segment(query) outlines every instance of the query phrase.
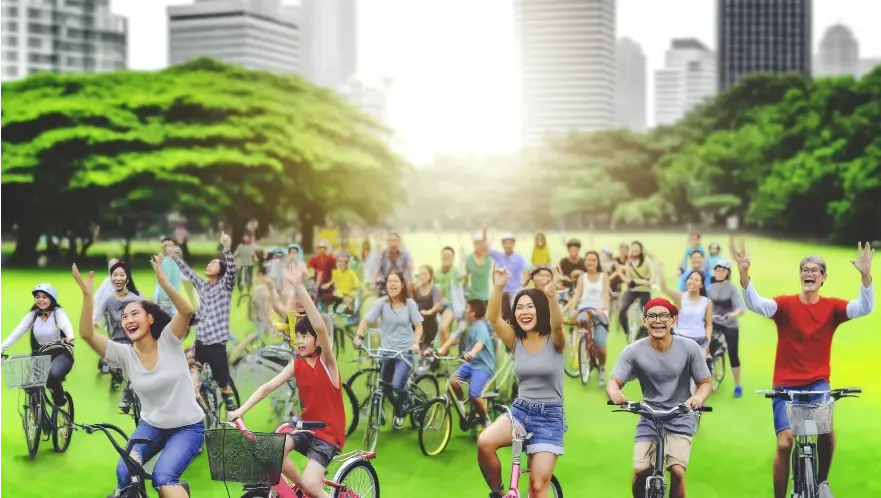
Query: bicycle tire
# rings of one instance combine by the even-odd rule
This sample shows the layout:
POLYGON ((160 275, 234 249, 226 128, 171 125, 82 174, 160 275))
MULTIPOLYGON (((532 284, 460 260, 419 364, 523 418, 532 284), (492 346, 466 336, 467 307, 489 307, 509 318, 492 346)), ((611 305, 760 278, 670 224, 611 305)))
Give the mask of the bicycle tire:
POLYGON ((580 374, 579 366, 576 363, 578 362, 577 337, 577 329, 574 327, 570 327, 567 333, 569 337, 566 343, 566 347, 564 351, 564 370, 567 376, 573 378, 577 378, 580 374))
POLYGON ((449 407, 444 399, 439 398, 431 401, 426 407, 424 413, 423 420, 419 427, 419 432, 418 436, 420 448, 423 454, 427 456, 435 456, 443 452, 449 442, 452 432, 452 419, 449 407), (432 444, 429 440, 429 436, 435 433, 440 434, 440 442, 436 444, 432 444), (435 421, 439 422, 439 426, 435 427, 435 421))
POLYGON ((380 367, 366 367, 357 371, 348 379, 346 383, 355 395, 359 403, 359 408, 362 413, 366 414, 369 408, 371 397, 376 384, 376 375, 380 374, 380 367), (366 389, 361 389, 358 378, 364 379, 361 381, 366 389))
POLYGON ((374 396, 371 400, 370 408, 364 435, 363 444, 365 451, 375 452, 378 441, 379 430, 381 421, 383 406, 383 401, 381 396, 374 396))
POLYGON ((717 353, 712 359, 711 377, 712 377, 711 383, 714 391, 716 391, 721 385, 724 380, 726 374, 727 362, 725 352, 724 350, 717 353))
POLYGON ((42 394, 39 389, 35 389, 29 395, 27 404, 25 405, 22 423, 25 433, 28 450, 28 455, 30 459, 34 459, 37 453, 42 435, 43 413, 42 394))
POLYGON ((347 429, 346 436, 347 437, 351 436, 357 428, 360 420, 360 409, 358 400, 354 393, 348 384, 343 384, 343 390, 345 393, 345 398, 348 402, 349 408, 346 415, 349 420, 349 425, 347 429))
POLYGON ((583 385, 587 385, 588 384, 591 371, 591 363, 590 358, 588 336, 582 336, 579 340, 578 344, 579 360, 579 376, 583 385))
POLYGON ((131 403, 130 412, 133 419, 136 429, 140 422, 141 406, 140 401, 136 393, 132 389, 131 396, 131 403))
POLYGON ((217 395, 217 389, 211 389, 204 382, 200 388, 200 393, 205 404, 204 410, 206 417, 206 429, 212 429, 218 427, 219 425, 220 418, 217 395))
POLYGON ((68 449, 73 434, 74 406, 71 394, 65 391, 66 404, 64 409, 55 407, 56 413, 56 417, 54 417, 55 424, 52 433, 52 441, 55 452, 59 453, 63 453, 68 449), (61 420, 64 416, 64 421, 61 420))
POLYGON ((563 492, 562 487, 559 482, 556 476, 552 475, 549 486, 549 498, 563 498, 563 492))
POLYGON ((432 374, 421 374, 416 376, 413 383, 425 396, 427 401, 433 399, 440 395, 440 390, 438 381, 432 374))
POLYGON ((355 496, 362 498, 380 498, 380 483, 375 469, 369 461, 363 460, 357 460, 341 471, 339 481, 342 487, 333 489, 332 498, 346 498, 353 495, 343 493, 347 490, 351 489, 355 490, 355 496), (349 487, 346 481, 349 476, 354 472, 361 469, 365 470, 373 485, 371 489, 366 493, 362 490, 349 487))
POLYGON ((800 459, 802 467, 802 486, 800 498, 817 498, 818 494, 818 484, 815 475, 814 462, 813 458, 807 457, 801 457, 800 459))

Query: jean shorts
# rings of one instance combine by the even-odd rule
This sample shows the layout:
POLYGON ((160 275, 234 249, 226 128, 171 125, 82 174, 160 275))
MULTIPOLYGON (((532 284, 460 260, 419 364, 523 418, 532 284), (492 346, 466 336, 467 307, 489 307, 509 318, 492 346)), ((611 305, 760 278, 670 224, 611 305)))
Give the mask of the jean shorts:
MULTIPOLYGON (((775 397, 772 401, 772 405, 775 433, 779 434, 782 431, 791 429, 786 405, 787 401, 775 397)), ((829 390, 830 386, 829 382, 825 380, 820 380, 804 386, 779 386, 774 389, 783 389, 789 391, 816 391, 829 390)), ((816 402, 822 400, 823 395, 819 395, 806 401, 796 401, 796 403, 801 402, 816 402)))
POLYGON ((563 454, 563 440, 567 427, 565 421, 563 403, 538 403, 517 398, 511 408, 511 414, 520 429, 526 433, 531 433, 532 437, 526 442, 526 451, 528 455, 543 452, 548 452, 559 456, 563 454))
MULTIPOLYGON (((149 444, 135 444, 132 448, 132 454, 138 462, 145 463, 151 460, 157 453, 162 452, 154 466, 151 478, 153 487, 158 490, 161 486, 182 484, 181 476, 195 458, 203 445, 205 436, 205 427, 203 421, 181 427, 170 429, 163 429, 155 427, 141 419, 131 438, 140 438, 150 440, 149 444)), ((131 483, 131 476, 125 463, 120 458, 117 468, 118 489, 122 489, 131 483)))
POLYGON ((481 370, 472 368, 472 364, 462 364, 455 372, 455 378, 462 382, 469 382, 469 394, 470 398, 476 398, 480 397, 484 388, 492 376, 491 374, 481 370))

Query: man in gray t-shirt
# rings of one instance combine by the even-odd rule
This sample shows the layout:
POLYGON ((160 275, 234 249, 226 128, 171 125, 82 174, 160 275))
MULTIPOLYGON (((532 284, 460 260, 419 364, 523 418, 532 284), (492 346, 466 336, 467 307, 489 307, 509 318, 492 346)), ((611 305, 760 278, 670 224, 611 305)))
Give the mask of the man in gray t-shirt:
MULTIPOLYGON (((679 310, 666 299, 654 298, 644 306, 644 322, 649 334, 647 338, 636 341, 625 348, 618 359, 607 387, 607 393, 612 401, 619 404, 627 401, 620 388, 635 377, 639 382, 644 402, 658 409, 670 409, 684 402, 694 409, 701 407, 711 393, 710 373, 700 348, 695 341, 671 334, 679 310), (696 386, 695 394, 691 390, 692 380, 696 386)), ((696 417, 692 412, 665 422, 665 463, 670 472, 670 496, 685 496, 685 474, 690 454, 692 437, 696 429, 696 417)), ((645 479, 651 475, 656 445, 656 435, 653 422, 640 417, 636 432, 634 454, 634 465, 635 473, 633 489, 645 490, 645 479)))

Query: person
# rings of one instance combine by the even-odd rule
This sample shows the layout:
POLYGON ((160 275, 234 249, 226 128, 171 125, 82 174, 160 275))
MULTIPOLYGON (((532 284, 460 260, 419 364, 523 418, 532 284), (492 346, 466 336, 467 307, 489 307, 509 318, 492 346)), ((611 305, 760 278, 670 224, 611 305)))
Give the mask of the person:
POLYGON ((323 490, 323 479, 327 468, 344 446, 347 425, 342 393, 342 380, 337 360, 333 353, 330 332, 303 282, 304 274, 294 265, 289 265, 285 278, 303 304, 306 316, 298 320, 295 326, 296 340, 296 356, 279 374, 258 388, 240 408, 227 414, 230 421, 241 418, 253 407, 291 379, 296 378, 297 391, 302 407, 301 420, 324 422, 326 427, 287 436, 285 444, 285 455, 295 450, 308 458, 302 475, 292 460, 287 456, 282 463, 282 474, 296 485, 306 496, 326 498, 330 496, 323 490))
POLYGON ((319 295, 319 304, 331 302, 333 298, 333 289, 322 287, 331 281, 334 269, 336 268, 336 259, 333 255, 330 243, 325 240, 319 240, 317 247, 317 251, 308 262, 308 268, 314 272, 314 277, 319 286, 318 297, 319 295))
MULTIPOLYGON (((461 279, 458 268, 454 265, 455 255, 455 250, 451 247, 447 246, 442 249, 441 254, 441 265, 434 273, 436 279, 437 285, 441 292, 443 308, 441 312, 439 329, 441 342, 445 342, 449 336, 451 326, 456 316, 453 303, 454 295, 458 290, 461 298, 462 293, 460 286, 461 279)), ((459 313, 463 312, 460 308, 459 313)))
POLYGON ((250 290, 252 282, 252 270, 253 264, 257 259, 256 254, 257 246, 251 234, 247 233, 242 237, 242 241, 236 248, 234 254, 236 265, 237 273, 236 277, 237 287, 240 293, 245 289, 250 290))
MULTIPOLYGON (((750 279, 751 259, 746 251, 745 241, 741 241, 736 257, 745 305, 748 310, 774 320, 777 328, 777 344, 773 378, 774 389, 805 390, 829 390, 831 343, 836 330, 844 322, 870 314, 874 308, 874 292, 871 268, 875 250, 868 244, 858 243, 856 258, 849 260, 862 277, 858 298, 849 302, 842 299, 820 296, 820 289, 828 278, 826 262, 819 256, 808 256, 801 260, 799 267, 801 290, 798 294, 780 296, 770 299, 761 297, 750 279)), ((777 448, 773 466, 774 498, 784 498, 787 494, 790 459, 793 443, 793 437, 784 400, 774 399, 772 405, 777 442, 777 448)), ((835 442, 834 429, 827 434, 820 435, 818 442, 819 465, 817 478, 820 483, 820 496, 831 496, 828 480, 835 442)))
MULTIPOLYGON (((489 250, 489 255, 494 261, 496 268, 507 268, 513 277, 507 281, 506 287, 502 296, 502 313, 503 319, 510 322, 513 318, 512 299, 520 290, 528 284, 530 276, 529 271, 529 265, 524 256, 514 252, 516 239, 513 234, 509 233, 502 236, 502 240, 503 252, 493 249, 489 250)), ((485 232, 484 230, 484 240, 486 240, 485 232)))
POLYGON ((97 308, 99 303, 100 303, 107 299, 113 292, 114 287, 111 281, 110 270, 119 260, 115 258, 111 258, 108 263, 108 273, 95 292, 93 302, 94 307, 97 308))
POLYGON ((707 298, 706 290, 703 283, 703 274, 699 271, 692 271, 685 273, 686 278, 687 292, 682 292, 675 289, 671 289, 667 286, 663 271, 663 266, 659 266, 659 272, 661 276, 659 280, 661 290, 679 304, 677 322, 674 330, 675 334, 695 341, 700 347, 706 360, 709 355, 709 346, 712 339, 713 322, 712 318, 713 312, 712 302, 707 298))
POLYGON ((412 272, 414 268, 414 263, 412 257, 409 252, 401 246, 401 238, 399 234, 392 232, 387 237, 388 247, 379 254, 379 262, 372 276, 372 281, 375 282, 379 279, 385 279, 390 272, 394 270, 404 275, 404 282, 409 283, 412 279, 412 272))
POLYGON ((74 334, 68 315, 58 301, 58 293, 52 285, 47 283, 42 283, 34 286, 31 292, 34 302, 30 310, 22 319, 19 324, 0 346, 3 354, 19 340, 23 337, 26 332, 30 330, 30 347, 32 355, 37 353, 40 347, 57 341, 61 341, 67 346, 48 353, 51 357, 50 367, 46 383, 52 394, 53 404, 59 407, 66 403, 62 383, 74 365, 73 348, 74 334))
POLYGON ((611 274, 610 287, 610 291, 614 294, 621 295, 623 291, 628 290, 624 286, 624 276, 629 258, 630 246, 627 242, 623 242, 619 244, 619 254, 614 260, 613 274, 611 274))
MULTIPOLYGON (((133 300, 125 304, 121 315, 122 327, 132 344, 127 344, 111 341, 92 330, 92 297, 95 273, 90 272, 87 279, 83 278, 75 263, 72 267, 73 276, 84 296, 79 327, 81 337, 95 352, 109 363, 125 372, 141 404, 141 418, 130 439, 149 441, 134 443, 130 452, 136 461, 145 463, 161 451, 152 473, 152 484, 162 498, 184 498, 190 495, 180 477, 202 448, 205 434, 204 414, 197 401, 190 378, 182 341, 188 330, 193 307, 169 282, 162 269, 163 255, 157 254, 151 262, 158 281, 178 311, 173 318, 164 312, 154 303, 144 300, 133 300)), ((120 490, 131 484, 131 475, 121 458, 117 466, 117 490, 112 496, 119 496, 120 490)))
MULTIPOLYGON (((634 240, 630 247, 630 256, 621 273, 622 281, 627 287, 621 298, 621 306, 619 312, 619 321, 626 337, 630 338, 628 311, 632 304, 638 300, 643 307, 651 298, 651 283, 653 276, 652 268, 645 255, 642 243, 634 240)), ((641 327, 639 335, 644 335, 645 329, 641 327)))
MULTIPOLYGON (((121 316, 124 305, 129 301, 143 299, 130 275, 130 271, 125 263, 118 260, 109 270, 113 292, 109 295, 94 308, 93 319, 93 328, 97 328, 99 321, 104 318, 106 332, 111 341, 127 345, 131 343, 130 339, 123 329, 121 316)), ((128 389, 121 392, 118 404, 119 410, 123 413, 128 413, 131 402, 128 389)), ((118 375, 114 375, 111 382, 111 388, 118 388, 122 377, 118 375)))
POLYGON ((554 278, 554 273, 549 267, 538 267, 531 271, 529 280, 532 282, 532 287, 541 290, 545 288, 554 278))
MULTIPOLYGON (((174 262, 171 257, 172 253, 181 251, 174 243, 173 239, 166 237, 162 241, 163 250, 166 256, 163 260, 163 269, 169 282, 176 290, 181 291, 181 273, 174 262)), ((173 305, 167 295, 157 281, 154 291, 152 300, 166 313, 173 317, 176 311, 173 305)))
POLYGON ((488 249, 484 234, 478 233, 473 238, 473 245, 474 249, 472 253, 468 255, 465 265, 465 295, 467 300, 478 299, 488 302, 490 295, 490 285, 492 268, 492 264, 488 256, 488 249))
MULTIPOLYGON (((497 337, 513 352, 513 367, 519 383, 519 393, 509 411, 521 431, 533 435, 526 443, 529 468, 529 496, 547 496, 549 485, 558 457, 563 454, 563 437, 566 429, 563 402, 564 351, 566 343, 561 310, 556 301, 556 282, 552 281, 543 289, 526 289, 518 292, 513 300, 513 319, 507 322, 502 315, 504 290, 511 279, 518 277, 504 267, 494 270, 492 295, 488 305, 487 314, 497 337)), ((496 454, 497 449, 512 445, 512 427, 509 417, 500 417, 482 432, 478 439, 478 462, 484 478, 490 489, 490 498, 500 498, 502 494, 501 462, 496 454)))
POLYGON ((264 263, 267 274, 274 284, 274 288, 278 293, 282 293, 284 289, 284 270, 287 264, 284 259, 284 248, 276 247, 269 251, 268 260, 264 263))
POLYGON ((708 247, 708 255, 705 261, 705 269, 713 273, 716 267, 718 262, 723 259, 721 253, 721 249, 720 245, 716 242, 711 242, 708 247))
POLYGON ((225 232, 221 232, 219 241, 223 248, 223 260, 213 258, 205 268, 205 279, 199 277, 177 254, 172 257, 180 270, 196 288, 201 304, 198 310, 199 321, 196 327, 195 346, 195 361, 202 364, 208 364, 213 378, 221 390, 221 394, 227 411, 235 410, 235 401, 232 396, 229 366, 226 349, 226 344, 230 335, 229 321, 230 317, 231 298, 235 285, 236 265, 230 246, 231 240, 225 232))
MULTIPOLYGON (((635 378, 639 381, 643 402, 657 409, 671 409, 684 402, 692 411, 702 407, 712 392, 710 372, 697 344, 693 340, 671 334, 677 320, 678 308, 664 298, 654 298, 643 306, 643 318, 648 331, 648 337, 635 341, 624 348, 618 359, 606 388, 609 398, 613 403, 622 404, 628 400, 621 390, 626 383, 635 378), (698 387, 692 396, 690 389, 691 381, 698 387)), ((689 462, 693 437, 696 430, 697 420, 694 414, 686 414, 665 422, 664 449, 664 459, 666 467, 670 474, 670 498, 683 498, 687 495, 685 475, 689 462)), ((634 474, 631 487, 634 498, 642 498, 645 494, 645 479, 652 474, 657 445, 654 425, 651 421, 641 417, 637 424, 634 451, 634 474)))
POLYGON ((365 236, 361 245, 361 249, 358 256, 361 264, 357 270, 361 279, 366 280, 369 276, 373 274, 374 269, 377 265, 377 255, 375 251, 373 251, 369 237, 365 236))
POLYGON ((333 300, 335 311, 338 312, 337 305, 342 304, 346 313, 353 313, 354 309, 354 305, 360 285, 360 282, 356 272, 348 266, 349 260, 349 255, 345 253, 341 253, 336 258, 336 268, 332 271, 331 280, 322 285, 322 289, 333 291, 333 300))
POLYGON ((323 241, 327 243, 327 252, 332 253, 335 248, 339 247, 340 243, 340 233, 336 226, 334 220, 329 217, 325 217, 325 226, 318 231, 316 239, 318 243, 316 246, 316 252, 318 252, 318 248, 320 248, 320 242, 323 241))
POLYGON ((705 264, 703 252, 696 250, 691 253, 689 260, 690 264, 690 270, 683 272, 680 276, 677 285, 677 290, 683 292, 687 291, 686 281, 688 277, 692 272, 696 272, 700 273, 704 282, 704 288, 708 288, 711 283, 712 277, 705 264))
MULTIPOLYGON (((391 270, 386 279, 386 296, 379 298, 371 309, 360 323, 354 341, 355 347, 361 348, 367 326, 381 319, 381 349, 403 352, 409 351, 418 355, 423 337, 423 317, 415 301, 409 297, 409 290, 405 276, 401 271, 391 270)), ((400 411, 406 409, 409 403, 405 389, 412 369, 410 364, 400 358, 383 360, 381 366, 381 375, 384 381, 391 383, 396 395, 390 399, 396 400, 393 427, 399 430, 403 425, 403 417, 399 416, 400 411)))
MULTIPOLYGON (((468 334, 464 349, 463 359, 467 362, 457 369, 450 381, 451 385, 457 396, 461 399, 463 395, 461 383, 468 382, 469 388, 469 396, 475 408, 485 422, 483 426, 487 426, 492 422, 488 419, 486 401, 482 397, 483 390, 495 371, 495 347, 490 330, 485 317, 486 313, 486 303, 478 298, 467 301, 465 314, 468 325, 468 334)), ((450 337, 438 350, 438 356, 446 356, 449 352, 450 348, 459 342, 459 337, 450 337)))
POLYGON ((686 269, 687 269, 689 260, 694 252, 698 250, 702 256, 706 256, 706 252, 701 244, 701 234, 697 232, 690 233, 689 241, 689 245, 687 246, 679 268, 680 273, 685 273, 686 269))
POLYGON ((713 314, 713 327, 724 335, 731 368, 735 383, 734 397, 738 398, 742 396, 741 377, 741 364, 739 356, 739 332, 738 317, 744 313, 745 307, 742 297, 730 281, 731 271, 731 264, 726 260, 718 259, 713 270, 713 282, 707 290, 707 295, 712 304, 713 314))
POLYGON ((567 257, 561 259, 558 265, 561 274, 569 280, 569 284, 574 287, 575 283, 578 278, 584 271, 584 259, 580 257, 581 245, 581 240, 573 238, 567 241, 567 257))
POLYGON ((284 262, 281 267, 283 272, 286 265, 292 262, 294 263, 298 271, 303 272, 308 272, 308 267, 303 258, 303 252, 302 247, 298 244, 294 243, 287 246, 287 262, 284 262))
POLYGON ((547 243, 546 237, 544 233, 537 233, 535 237, 531 260, 532 268, 550 265, 551 261, 550 252, 547 243))
POLYGON ((602 387, 606 382, 605 370, 609 320, 610 292, 610 285, 608 276, 604 273, 601 265, 599 253, 595 251, 589 251, 585 254, 584 263, 585 272, 578 278, 573 297, 563 310, 564 315, 568 309, 575 309, 577 313, 576 321, 582 324, 592 320, 592 336, 596 347, 597 365, 599 373, 598 385, 602 387), (593 308, 592 318, 586 310, 593 308))
MULTIPOLYGON (((438 315, 444 310, 444 302, 440 288, 435 283, 435 275, 433 269, 427 265, 420 267, 417 276, 418 280, 414 288, 414 298, 423 317, 423 332, 420 347, 423 351, 431 347, 438 333, 439 327, 438 315)), ((441 343, 445 342, 442 338, 441 343)))

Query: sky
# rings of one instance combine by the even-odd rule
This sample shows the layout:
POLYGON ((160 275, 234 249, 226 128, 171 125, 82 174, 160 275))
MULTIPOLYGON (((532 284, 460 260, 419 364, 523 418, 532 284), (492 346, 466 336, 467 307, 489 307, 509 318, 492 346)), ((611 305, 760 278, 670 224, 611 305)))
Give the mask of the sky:
MULTIPOLYGON (((357 0, 358 18, 358 71, 367 81, 389 76, 393 81, 389 94, 388 123, 396 132, 395 146, 416 164, 429 161, 438 153, 499 153, 513 151, 519 146, 520 110, 514 34, 514 0, 357 0)), ((618 0, 616 15, 617 37, 628 36, 641 45, 646 56, 649 70, 647 120, 653 124, 653 73, 664 66, 664 54, 673 38, 696 37, 715 50, 716 0, 618 0)), ((129 18, 129 64, 132 69, 160 69, 168 65, 166 5, 193 3, 189 0, 111 0, 112 10, 129 18)), ((827 26, 842 22, 853 31, 860 44, 860 56, 881 58, 881 30, 877 27, 881 14, 881 0, 814 0, 813 36, 815 50, 827 26)), ((297 5, 296 0, 284 2, 297 5)))

